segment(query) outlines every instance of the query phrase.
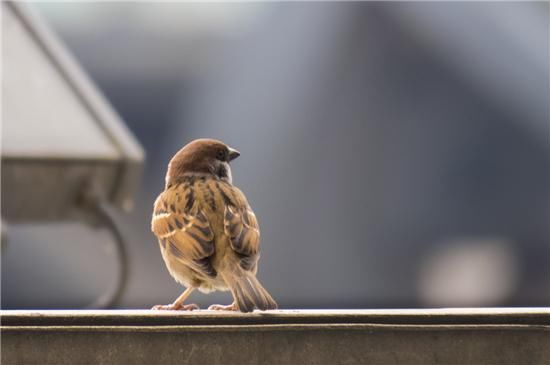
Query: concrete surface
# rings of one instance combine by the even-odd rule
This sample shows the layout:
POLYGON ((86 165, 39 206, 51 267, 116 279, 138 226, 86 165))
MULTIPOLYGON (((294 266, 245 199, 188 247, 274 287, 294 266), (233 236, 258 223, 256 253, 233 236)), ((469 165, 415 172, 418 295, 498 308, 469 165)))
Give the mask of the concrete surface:
POLYGON ((482 309, 384 310, 321 311, 291 310, 247 314, 205 311, 177 313, 142 311, 2 311, 2 364, 280 364, 547 364, 550 358, 550 308, 500 309, 482 309))

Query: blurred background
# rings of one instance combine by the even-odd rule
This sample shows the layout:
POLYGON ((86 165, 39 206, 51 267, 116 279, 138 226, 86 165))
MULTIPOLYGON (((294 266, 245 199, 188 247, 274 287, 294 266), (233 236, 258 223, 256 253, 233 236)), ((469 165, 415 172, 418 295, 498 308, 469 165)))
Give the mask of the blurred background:
MULTIPOLYGON (((262 254, 258 276, 282 308, 368 308, 462 306, 550 306, 550 6, 548 2, 374 3, 96 3, 33 3, 29 4, 49 24, 117 111, 147 153, 132 213, 114 213, 128 244, 130 270, 128 286, 119 307, 142 308, 171 302, 183 290, 168 274, 149 226, 153 202, 163 188, 166 163, 180 147, 197 137, 218 138, 241 151, 242 157, 233 163, 234 182, 246 193, 262 228, 262 254)), ((11 225, 8 220, 2 250, 2 308, 81 308, 101 294, 117 273, 108 230, 94 228, 85 222, 29 222, 11 225)), ((210 295, 194 294, 191 300, 204 307, 214 303, 231 303, 228 292, 210 295)))

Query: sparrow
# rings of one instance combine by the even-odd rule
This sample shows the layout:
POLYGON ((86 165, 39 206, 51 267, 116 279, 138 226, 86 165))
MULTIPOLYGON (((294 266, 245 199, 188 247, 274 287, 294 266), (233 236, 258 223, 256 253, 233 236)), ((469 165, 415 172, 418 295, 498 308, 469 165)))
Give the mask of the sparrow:
POLYGON ((198 309, 197 304, 182 304, 195 289, 205 293, 230 290, 234 300, 231 305, 211 305, 209 310, 228 310, 250 312, 256 308, 262 310, 277 309, 277 304, 256 277, 260 252, 260 231, 257 219, 244 194, 232 184, 230 162, 240 156, 239 152, 220 141, 209 139, 199 139, 191 142, 178 151, 170 161, 167 170, 164 190, 155 201, 151 227, 158 240, 162 256, 170 275, 187 289, 171 304, 155 306, 151 309, 170 310, 189 310, 198 309))

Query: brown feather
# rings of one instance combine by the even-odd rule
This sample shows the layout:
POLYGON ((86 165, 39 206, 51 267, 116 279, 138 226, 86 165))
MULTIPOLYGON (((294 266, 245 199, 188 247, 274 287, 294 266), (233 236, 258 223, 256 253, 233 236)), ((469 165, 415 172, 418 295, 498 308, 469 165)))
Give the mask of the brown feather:
MULTIPOLYGON (((164 191, 156 200, 152 222, 152 230, 159 239, 168 241, 171 253, 186 264, 194 266, 193 261, 204 259, 213 255, 215 251, 214 238, 214 233, 210 224, 200 206, 194 202, 191 204, 188 203, 194 198, 192 192, 195 186, 182 184, 178 184, 164 191), (171 208, 168 213, 166 209, 167 206, 171 208)), ((200 269, 205 265, 194 265, 200 269)))

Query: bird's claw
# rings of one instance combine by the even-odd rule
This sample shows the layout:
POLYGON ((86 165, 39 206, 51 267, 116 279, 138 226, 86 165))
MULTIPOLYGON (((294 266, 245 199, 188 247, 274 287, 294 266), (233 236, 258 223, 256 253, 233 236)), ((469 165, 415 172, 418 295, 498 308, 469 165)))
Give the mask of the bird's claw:
POLYGON ((194 304, 189 304, 185 305, 181 304, 177 305, 171 304, 167 304, 169 305, 156 305, 150 309, 155 310, 167 310, 182 311, 186 311, 199 310, 200 309, 198 305, 194 304))
POLYGON ((208 307, 208 310, 225 311, 237 311, 238 309, 234 302, 233 304, 227 305, 222 305, 214 304, 208 307))

